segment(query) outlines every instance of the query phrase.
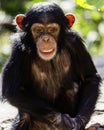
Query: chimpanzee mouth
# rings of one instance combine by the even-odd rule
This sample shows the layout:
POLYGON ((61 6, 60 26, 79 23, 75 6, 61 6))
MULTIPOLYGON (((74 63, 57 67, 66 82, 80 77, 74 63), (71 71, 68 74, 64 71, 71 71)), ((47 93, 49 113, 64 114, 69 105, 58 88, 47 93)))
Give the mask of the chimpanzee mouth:
POLYGON ((44 60, 48 61, 54 58, 55 54, 56 54, 57 50, 56 48, 54 48, 50 49, 44 50, 46 49, 42 50, 40 50, 38 51, 40 58, 42 58, 44 60))
POLYGON ((49 55, 47 54, 51 54, 56 50, 54 49, 50 49, 48 50, 43 50, 41 51, 40 49, 40 53, 42 54, 49 55))

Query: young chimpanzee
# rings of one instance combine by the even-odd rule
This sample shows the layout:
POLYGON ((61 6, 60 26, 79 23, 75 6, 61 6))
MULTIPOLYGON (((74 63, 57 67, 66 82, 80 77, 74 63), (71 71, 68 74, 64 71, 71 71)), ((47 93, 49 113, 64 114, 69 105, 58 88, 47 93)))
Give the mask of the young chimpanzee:
POLYGON ((3 71, 3 76, 2 93, 3 99, 7 99, 11 104, 17 107, 19 111, 19 115, 14 122, 12 130, 75 130, 84 130, 86 124, 89 120, 94 109, 95 104, 99 93, 99 86, 101 80, 97 72, 90 56, 86 49, 80 36, 75 32, 70 29, 73 24, 75 19, 72 14, 68 14, 65 16, 62 10, 56 4, 52 3, 38 3, 40 4, 33 5, 25 15, 20 14, 16 16, 16 22, 19 28, 18 32, 14 35, 14 39, 12 53, 8 62, 5 67, 3 71))

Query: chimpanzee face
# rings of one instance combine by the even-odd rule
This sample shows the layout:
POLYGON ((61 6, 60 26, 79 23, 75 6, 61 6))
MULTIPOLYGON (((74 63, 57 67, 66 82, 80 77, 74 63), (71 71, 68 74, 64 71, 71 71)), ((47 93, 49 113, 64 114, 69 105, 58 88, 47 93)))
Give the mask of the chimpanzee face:
POLYGON ((31 32, 36 45, 38 54, 40 57, 41 58, 44 60, 50 60, 56 55, 57 49, 57 44, 58 38, 60 31, 60 26, 56 23, 43 24, 39 23, 34 23, 31 27, 31 32))
POLYGON ((16 16, 16 22, 19 28, 28 33, 31 31, 31 32, 33 39, 34 44, 36 44, 37 52, 40 58, 47 61, 53 59, 55 56, 58 49, 58 41, 62 38, 59 36, 62 32, 62 28, 66 28, 64 30, 67 28, 68 29, 72 26, 75 20, 75 18, 72 14, 68 14, 65 16, 63 12, 60 7, 59 7, 55 4, 45 3, 41 3, 39 4, 33 5, 30 9, 26 14, 27 15, 20 14, 16 16))

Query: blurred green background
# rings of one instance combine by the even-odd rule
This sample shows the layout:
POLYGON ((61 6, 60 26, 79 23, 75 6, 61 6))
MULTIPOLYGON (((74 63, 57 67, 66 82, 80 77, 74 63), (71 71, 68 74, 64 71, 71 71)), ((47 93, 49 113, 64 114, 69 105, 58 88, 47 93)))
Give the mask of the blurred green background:
POLYGON ((92 56, 99 55, 99 56, 104 55, 104 1, 102 0, 0 0, 0 71, 1 71, 4 64, 8 58, 8 57, 10 54, 11 50, 11 46, 10 37, 16 30, 15 26, 13 24, 13 20, 17 14, 21 13, 25 13, 28 8, 34 3, 46 1, 50 2, 54 2, 58 4, 64 11, 66 13, 72 13, 75 15, 76 19, 76 21, 73 27, 73 29, 77 31, 85 41, 87 46, 88 50, 92 56))

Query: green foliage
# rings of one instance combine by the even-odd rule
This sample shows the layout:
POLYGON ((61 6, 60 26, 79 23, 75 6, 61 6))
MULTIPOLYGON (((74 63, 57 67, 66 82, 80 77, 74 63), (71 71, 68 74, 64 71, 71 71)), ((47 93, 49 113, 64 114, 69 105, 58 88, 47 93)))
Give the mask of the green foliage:
POLYGON ((26 10, 35 3, 41 2, 45 2, 47 0, 32 0, 28 2, 27 3, 25 7, 26 7, 26 10))
POLYGON ((2 71, 2 67, 3 67, 8 58, 8 55, 1 54, 0 57, 0 73, 2 71))
POLYGON ((88 4, 86 0, 75 0, 75 1, 79 6, 89 9, 94 9, 95 7, 91 5, 88 4))
POLYGON ((10 41, 9 36, 10 38, 10 32, 4 32, 0 34, 0 72, 2 68, 2 67, 6 61, 8 57, 8 56, 10 53, 11 48, 10 41))
POLYGON ((76 3, 80 6, 87 9, 95 10, 104 11, 104 0, 75 0, 76 3))
POLYGON ((76 17, 76 21, 73 27, 74 27, 75 31, 76 29, 84 39, 85 40, 90 53, 93 55, 103 55, 104 53, 104 30, 103 32, 104 28, 104 12, 99 11, 95 10, 90 10, 83 8, 81 8, 81 7, 77 5, 73 12, 74 13, 76 17))
POLYGON ((1 10, 3 10, 8 14, 14 16, 19 13, 24 13, 28 7, 29 7, 34 3, 40 2, 41 1, 42 2, 47 0, 1 0, 0 2, 1 10))
POLYGON ((25 12, 25 5, 24 7, 25 3, 25 0, 1 0, 1 9, 3 10, 8 14, 14 16, 19 13, 21 13, 25 12))

